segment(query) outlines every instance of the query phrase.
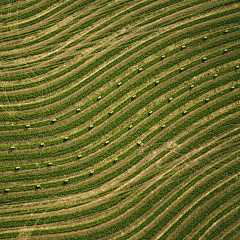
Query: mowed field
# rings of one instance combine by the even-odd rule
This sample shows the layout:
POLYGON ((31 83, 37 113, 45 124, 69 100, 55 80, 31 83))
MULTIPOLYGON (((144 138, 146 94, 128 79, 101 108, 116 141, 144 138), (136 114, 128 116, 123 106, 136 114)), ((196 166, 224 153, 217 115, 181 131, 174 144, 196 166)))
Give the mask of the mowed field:
POLYGON ((203 240, 240 239, 240 33, 240 0, 27 0, 0 0, 0 239, 65 239, 146 240, 151 239, 162 240, 199 239, 203 240))

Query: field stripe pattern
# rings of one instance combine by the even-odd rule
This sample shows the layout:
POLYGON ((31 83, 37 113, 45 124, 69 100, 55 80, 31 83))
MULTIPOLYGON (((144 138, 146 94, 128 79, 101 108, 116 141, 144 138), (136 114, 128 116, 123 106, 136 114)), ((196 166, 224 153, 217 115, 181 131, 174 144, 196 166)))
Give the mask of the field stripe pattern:
POLYGON ((0 201, 0 239, 112 239, 116 240, 179 239, 239 239, 240 200, 240 113, 240 31, 239 27, 240 7, 238 0, 87 0, 63 0, 59 1, 33 0, 28 1, 4 0, 0 3, 0 201))

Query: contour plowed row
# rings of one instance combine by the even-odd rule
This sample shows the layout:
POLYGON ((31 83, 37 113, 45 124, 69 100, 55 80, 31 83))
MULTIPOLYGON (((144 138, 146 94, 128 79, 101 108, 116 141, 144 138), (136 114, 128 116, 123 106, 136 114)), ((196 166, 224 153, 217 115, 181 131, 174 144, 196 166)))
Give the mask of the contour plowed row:
POLYGON ((0 239, 145 239, 230 239, 238 234, 239 209, 240 143, 240 120, 239 25, 239 6, 237 0, 191 0, 102 1, 82 1, 78 0, 46 1, 33 0, 28 2, 3 0, 1 6, 0 105, 0 239))

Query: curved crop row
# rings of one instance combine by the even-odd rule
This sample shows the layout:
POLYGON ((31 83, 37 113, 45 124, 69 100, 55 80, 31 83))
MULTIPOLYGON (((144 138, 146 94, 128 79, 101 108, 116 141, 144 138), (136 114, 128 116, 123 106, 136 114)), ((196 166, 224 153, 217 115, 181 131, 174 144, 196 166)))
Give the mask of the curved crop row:
POLYGON ((237 0, 164 0, 118 1, 94 0, 32 1, 3 0, 0 4, 1 45, 0 70, 0 173, 0 239, 7 239, 129 239, 231 239, 238 236, 239 226, 240 123, 239 66, 239 6, 237 0))

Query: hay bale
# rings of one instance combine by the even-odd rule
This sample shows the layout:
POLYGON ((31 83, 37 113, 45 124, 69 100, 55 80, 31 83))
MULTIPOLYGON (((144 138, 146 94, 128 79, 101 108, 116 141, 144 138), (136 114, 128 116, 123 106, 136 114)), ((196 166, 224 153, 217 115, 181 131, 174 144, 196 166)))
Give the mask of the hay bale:
POLYGON ((187 113, 186 109, 183 113, 183 115, 186 115, 187 113))
POLYGON ((170 103, 173 99, 171 96, 169 99, 169 101, 170 103))
POLYGON ((203 62, 207 60, 207 58, 205 56, 202 60, 203 62))
POLYGON ((137 142, 138 147, 139 146, 143 143, 139 140, 138 142, 137 142))
POLYGON ((127 128, 131 129, 133 126, 134 125, 131 125, 127 128))
POLYGON ((190 89, 193 89, 194 87, 193 83, 191 86, 190 84, 190 89))
POLYGON ((41 142, 40 147, 42 147, 46 144, 42 143, 41 142))
POLYGON ((225 48, 223 52, 226 53, 227 53, 228 50, 226 49, 225 48))
POLYGON ((205 37, 202 39, 207 40, 207 36, 203 36, 205 37))
POLYGON ((50 162, 49 161, 48 166, 52 166, 52 162, 50 162))
POLYGON ((14 150, 15 148, 16 147, 12 146, 11 145, 10 150, 14 150))
POLYGON ((165 128, 167 126, 164 124, 163 123, 162 128, 165 128))
POLYGON ((186 48, 184 44, 181 48, 181 49, 185 49, 186 48))
POLYGON ((68 182, 67 178, 65 181, 64 179, 64 184, 67 184, 68 182))
POLYGON ((81 110, 82 109, 78 108, 77 107, 76 112, 80 112, 81 110))
POLYGON ((225 30, 224 32, 225 34, 228 33, 228 30, 225 30))
POLYGON ((107 141, 106 140, 105 145, 108 145, 109 143, 109 141, 107 141))
POLYGON ((239 69, 239 65, 238 64, 235 68, 235 69, 239 69))
POLYGON ((113 115, 114 111, 113 113, 113 110, 109 112, 109 115, 113 115))
POLYGON ((215 78, 219 76, 216 74, 213 75, 214 79, 215 78))
POLYGON ((100 96, 99 95, 97 99, 98 101, 103 97, 100 96))
POLYGON ((230 89, 232 91, 236 88, 233 86, 231 86, 230 89))
POLYGON ((36 188, 39 189, 42 187, 40 185, 36 185, 36 188))
POLYGON ((185 68, 181 68, 180 71, 182 72, 184 69, 185 68))
POLYGON ((18 166, 14 168, 16 169, 14 170, 20 170, 20 167, 18 166))
POLYGON ((52 119, 52 121, 50 122, 55 123, 56 121, 56 119, 52 119))
POLYGON ((93 175, 94 174, 94 170, 93 170, 88 174, 93 175))
POLYGON ((208 98, 204 100, 206 101, 204 102, 209 102, 210 99, 208 98))
POLYGON ((68 139, 68 137, 66 137, 65 136, 64 141, 67 141, 68 139))
POLYGON ((24 127, 29 128, 30 128, 30 124, 29 124, 24 127))
POLYGON ((154 112, 152 111, 151 111, 147 114, 150 115, 154 112))
POLYGON ((159 83, 158 79, 155 83, 155 85, 158 85, 159 83))
POLYGON ((139 72, 143 71, 143 69, 141 68, 139 68, 138 71, 139 72))
POLYGON ((136 95, 134 95, 133 94, 132 99, 135 99, 136 97, 136 95))
POLYGON ((164 59, 165 57, 165 55, 162 55, 161 58, 164 59))
POLYGON ((117 85, 118 87, 122 85, 122 83, 120 81, 117 85))
POLYGON ((10 189, 5 189, 4 192, 6 192, 6 193, 10 191, 10 189))
POLYGON ((81 154, 76 157, 79 159, 83 156, 81 154))
POLYGON ((93 125, 91 125, 90 124, 89 129, 92 129, 93 127, 93 125))
POLYGON ((118 158, 116 158, 112 161, 115 163, 117 162, 118 158))

